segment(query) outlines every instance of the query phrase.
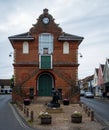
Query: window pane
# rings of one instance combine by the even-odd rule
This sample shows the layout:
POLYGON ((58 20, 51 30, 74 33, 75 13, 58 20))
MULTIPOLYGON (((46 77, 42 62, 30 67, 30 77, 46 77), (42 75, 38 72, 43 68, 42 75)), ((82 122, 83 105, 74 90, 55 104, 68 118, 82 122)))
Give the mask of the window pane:
POLYGON ((24 54, 28 54, 29 52, 29 47, 28 42, 24 42, 23 45, 23 52, 24 54))
POLYGON ((69 54, 69 43, 68 42, 64 42, 63 45, 63 54, 69 54))
POLYGON ((42 33, 39 37, 39 53, 43 54, 43 52, 44 48, 48 48, 48 52, 49 54, 53 52, 53 36, 51 34, 47 33, 42 33))

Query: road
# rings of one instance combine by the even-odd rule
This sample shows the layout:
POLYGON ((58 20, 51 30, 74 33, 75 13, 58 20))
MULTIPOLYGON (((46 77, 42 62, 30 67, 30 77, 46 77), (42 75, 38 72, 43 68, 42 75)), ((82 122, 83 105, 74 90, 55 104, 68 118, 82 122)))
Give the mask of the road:
POLYGON ((104 122, 102 123, 106 126, 107 130, 109 130, 109 102, 106 101, 102 99, 98 99, 94 98, 95 99, 90 99, 82 97, 81 98, 81 102, 85 103, 85 104, 94 110, 96 117, 97 118, 102 122, 104 122))
POLYGON ((18 115, 13 108, 12 105, 11 106, 9 102, 11 101, 11 95, 0 95, 0 130, 32 130, 31 128, 24 124, 20 117, 18 115))
MULTIPOLYGON (((24 123, 16 112, 14 108, 13 110, 12 104, 11 106, 9 102, 11 101, 11 95, 0 95, 0 130, 33 130, 33 129, 29 127, 24 123)), ((88 106, 94 110, 97 117, 98 118, 102 121, 104 122, 106 129, 104 130, 109 130, 109 103, 106 102, 102 100, 94 99, 87 99, 83 97, 81 97, 81 102, 83 102, 88 105, 88 106)))

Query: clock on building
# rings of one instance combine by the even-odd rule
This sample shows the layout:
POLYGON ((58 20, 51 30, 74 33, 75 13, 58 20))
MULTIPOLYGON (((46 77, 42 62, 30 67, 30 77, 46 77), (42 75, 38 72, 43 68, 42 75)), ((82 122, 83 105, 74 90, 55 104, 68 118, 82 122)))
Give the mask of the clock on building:
POLYGON ((44 24, 48 24, 49 22, 49 18, 48 17, 44 17, 42 20, 44 24))

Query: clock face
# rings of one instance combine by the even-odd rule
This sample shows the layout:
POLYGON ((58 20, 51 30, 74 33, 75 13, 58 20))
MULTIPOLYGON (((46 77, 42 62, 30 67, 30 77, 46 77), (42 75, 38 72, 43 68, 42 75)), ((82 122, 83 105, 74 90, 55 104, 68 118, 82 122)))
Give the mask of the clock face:
POLYGON ((43 23, 46 24, 50 23, 49 22, 49 18, 48 17, 44 17, 43 19, 43 23))

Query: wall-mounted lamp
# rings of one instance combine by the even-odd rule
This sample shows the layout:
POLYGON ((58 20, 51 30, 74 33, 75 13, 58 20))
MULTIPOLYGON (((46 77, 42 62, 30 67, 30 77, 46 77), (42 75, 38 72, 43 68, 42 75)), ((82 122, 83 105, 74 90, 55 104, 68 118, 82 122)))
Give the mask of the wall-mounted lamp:
POLYGON ((10 52, 9 55, 9 57, 12 57, 13 52, 10 52))
POLYGON ((84 56, 80 53, 78 53, 81 59, 82 57, 84 56))

